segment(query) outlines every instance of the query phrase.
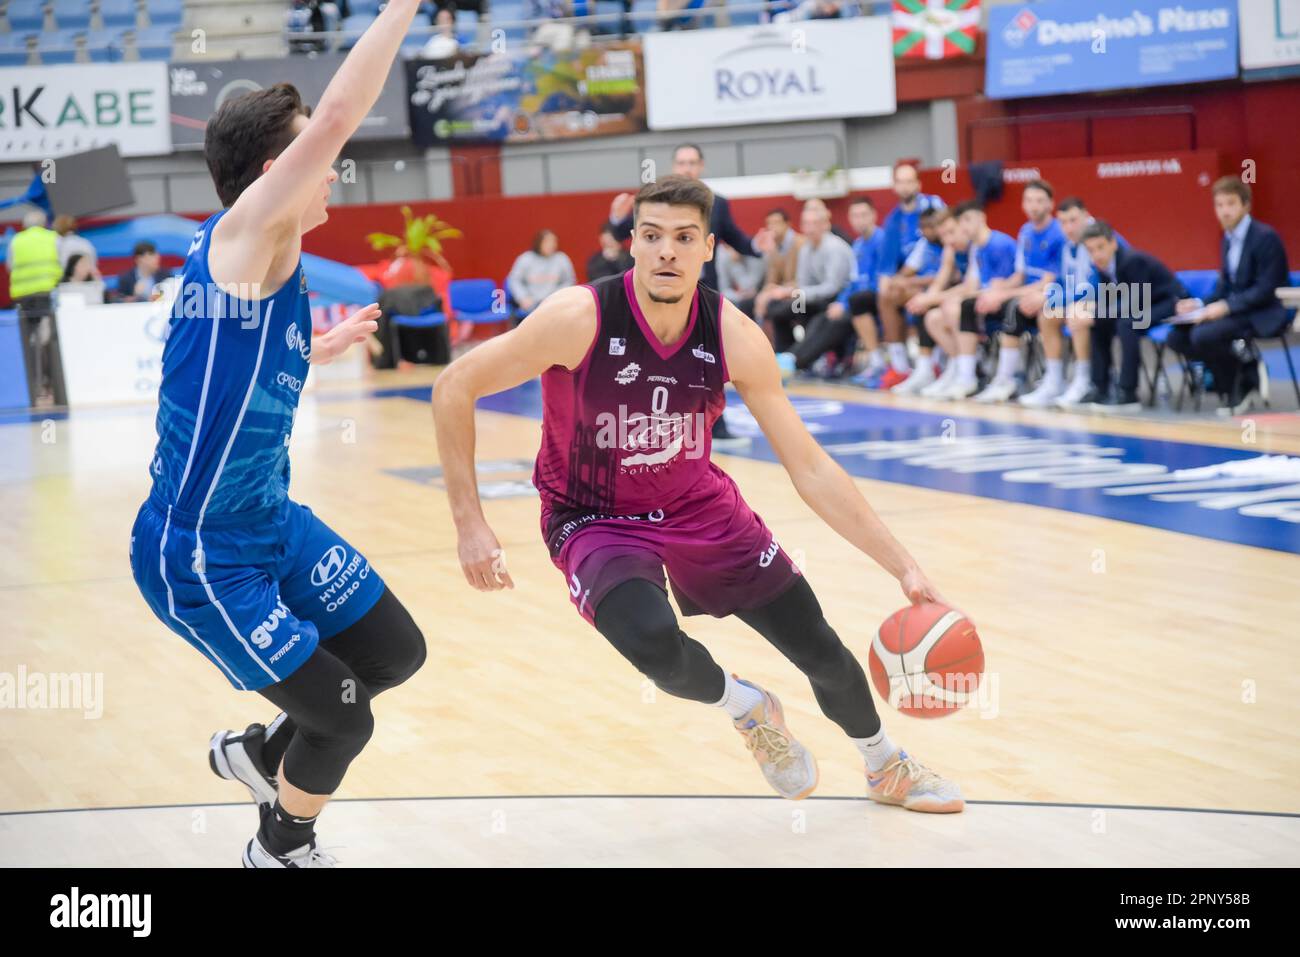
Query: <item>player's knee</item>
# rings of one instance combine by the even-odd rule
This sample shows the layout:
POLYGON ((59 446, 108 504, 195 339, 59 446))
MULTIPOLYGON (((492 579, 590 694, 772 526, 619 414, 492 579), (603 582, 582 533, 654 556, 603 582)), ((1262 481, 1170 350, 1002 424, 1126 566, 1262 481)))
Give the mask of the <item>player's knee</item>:
POLYGON ((848 675, 847 668, 854 659, 847 648, 825 618, 821 617, 806 626, 805 636, 791 656, 793 662, 805 675, 821 684, 833 682, 837 676, 848 675))
POLYGON ((394 650, 390 666, 391 671, 389 687, 401 684, 414 675, 423 665, 427 659, 427 646, 423 632, 411 621, 400 628, 394 636, 393 646, 394 650))
POLYGON ((667 678, 678 670, 684 660, 684 647, 675 614, 662 590, 648 581, 636 580, 624 583, 611 591, 598 607, 595 620, 597 628, 631 664, 644 674, 657 680, 667 678))

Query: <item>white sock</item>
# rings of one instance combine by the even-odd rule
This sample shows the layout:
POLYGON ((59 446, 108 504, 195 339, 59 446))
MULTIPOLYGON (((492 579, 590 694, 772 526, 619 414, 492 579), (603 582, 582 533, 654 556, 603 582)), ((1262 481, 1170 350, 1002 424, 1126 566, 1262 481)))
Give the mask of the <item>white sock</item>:
POLYGON ((963 383, 968 383, 976 380, 976 355, 960 355, 956 357, 957 380, 963 383))
POLYGON ((1063 363, 1061 359, 1049 359, 1046 360, 1046 369, 1044 377, 1044 384, 1051 388, 1059 390, 1063 380, 1063 363))
POLYGON ((916 378, 918 382, 928 382, 933 381, 935 377, 932 363, 930 357, 921 355, 915 368, 910 375, 916 378))
POLYGON ((946 356, 946 354, 942 347, 936 345, 932 350, 929 358, 932 362, 942 364, 946 356))
POLYGON ((1018 346, 1009 348, 1004 346, 999 353, 997 372, 995 378, 999 380, 1006 381, 1014 379, 1019 367, 1020 353, 1018 346))
POLYGON ((742 683, 729 674, 724 674, 724 693, 721 699, 715 702, 715 706, 724 708, 733 720, 738 720, 748 715, 763 699, 762 692, 756 688, 742 683))
POLYGON ((1076 359, 1073 374, 1073 381, 1076 383, 1090 382, 1091 376, 1090 362, 1076 359))
POLYGON ((883 369, 886 365, 887 360, 883 349, 878 347, 869 354, 867 369, 873 371, 883 369))
POLYGON ((851 738, 854 744, 862 755, 870 771, 876 772, 884 768, 890 759, 898 750, 888 737, 882 725, 875 736, 864 738, 851 738))
POLYGON ((888 344, 888 349, 891 366, 896 372, 903 373, 908 372, 910 367, 906 346, 900 342, 892 342, 888 344))

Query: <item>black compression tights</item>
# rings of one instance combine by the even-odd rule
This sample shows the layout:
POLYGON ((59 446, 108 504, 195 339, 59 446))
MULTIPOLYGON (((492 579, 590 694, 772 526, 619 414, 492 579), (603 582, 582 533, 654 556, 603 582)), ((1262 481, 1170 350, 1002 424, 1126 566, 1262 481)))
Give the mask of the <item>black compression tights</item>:
POLYGON ((387 588, 375 606, 354 625, 325 640, 291 676, 258 692, 286 713, 264 746, 263 756, 271 773, 276 774, 283 756, 285 778, 296 787, 311 794, 326 795, 337 789, 348 767, 369 740, 374 724, 369 701, 376 695, 405 681, 424 663, 426 652, 424 637, 404 607, 387 588))
MULTIPOLYGON (((814 593, 803 577, 773 601, 760 608, 736 612, 736 616, 760 633, 808 677, 821 710, 851 737, 860 738, 876 735, 881 726, 864 673, 859 663, 826 622, 814 593)), ((712 704, 723 698, 725 675, 706 649, 682 632, 664 590, 644 579, 632 579, 617 586, 599 603, 595 618, 596 627, 626 659, 664 691, 676 696, 712 704)))

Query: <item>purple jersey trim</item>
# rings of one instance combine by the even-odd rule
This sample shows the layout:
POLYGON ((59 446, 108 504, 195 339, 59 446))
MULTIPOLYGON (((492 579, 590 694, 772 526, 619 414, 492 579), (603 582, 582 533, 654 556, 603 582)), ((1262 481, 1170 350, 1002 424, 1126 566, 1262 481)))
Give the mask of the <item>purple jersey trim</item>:
POLYGON ((572 369, 562 366, 558 366, 574 376, 587 365, 601 334, 601 306, 598 292, 589 284, 583 284, 583 288, 587 289, 592 294, 595 304, 597 322, 591 342, 579 365, 572 369))
POLYGON ((716 314, 719 361, 722 373, 722 381, 724 385, 731 380, 725 356, 724 333, 724 311, 728 302, 719 290, 718 306, 716 314))
POLYGON ((646 340, 661 359, 669 359, 677 353, 690 338, 697 320, 699 300, 698 284, 693 294, 688 323, 678 340, 669 346, 662 342, 644 317, 634 290, 632 269, 624 273, 624 286, 633 315, 646 340))

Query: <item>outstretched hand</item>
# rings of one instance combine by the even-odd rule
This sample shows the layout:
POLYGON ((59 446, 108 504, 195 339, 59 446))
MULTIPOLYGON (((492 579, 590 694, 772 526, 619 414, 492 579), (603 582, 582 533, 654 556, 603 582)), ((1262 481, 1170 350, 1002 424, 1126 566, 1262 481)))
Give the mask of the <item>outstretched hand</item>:
POLYGON ((378 330, 378 321, 381 311, 377 304, 372 303, 345 318, 327 332, 313 338, 311 347, 310 362, 314 364, 327 364, 342 354, 354 343, 363 342, 378 330))

